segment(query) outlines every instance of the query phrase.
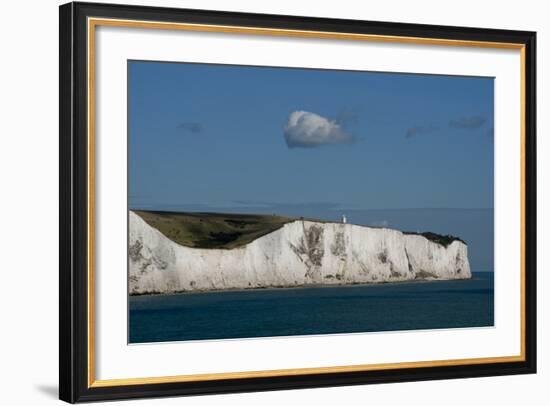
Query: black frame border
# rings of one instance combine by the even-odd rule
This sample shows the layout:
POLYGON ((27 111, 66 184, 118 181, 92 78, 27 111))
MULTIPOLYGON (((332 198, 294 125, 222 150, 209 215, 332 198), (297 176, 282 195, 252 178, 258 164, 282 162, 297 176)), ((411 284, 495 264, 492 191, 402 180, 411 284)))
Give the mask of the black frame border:
POLYGON ((59 179, 60 183, 59 228, 60 233, 59 262, 59 398, 70 403, 90 401, 275 390, 474 377, 536 373, 536 32, 381 22, 241 13, 107 4, 81 3, 62 4, 59 9, 60 28, 59 41, 59 118, 60 134, 59 179), (356 372, 346 372, 255 378, 224 379, 220 380, 102 387, 88 387, 88 358, 87 213, 88 204, 87 181, 87 17, 270 28, 445 39, 464 41, 477 41, 519 44, 525 46, 525 216, 524 220, 525 234, 525 361, 514 362, 413 368, 356 372))

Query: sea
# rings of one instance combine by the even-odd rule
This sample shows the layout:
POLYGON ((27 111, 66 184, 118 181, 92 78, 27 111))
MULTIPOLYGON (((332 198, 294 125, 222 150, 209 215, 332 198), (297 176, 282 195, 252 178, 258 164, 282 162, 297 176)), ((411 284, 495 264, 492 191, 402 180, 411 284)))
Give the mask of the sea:
POLYGON ((129 333, 128 342, 132 344, 143 343, 197 340, 207 340, 346 333, 485 327, 494 325, 494 272, 474 272, 471 280, 417 281, 395 283, 243 290, 157 295, 129 296, 129 333))

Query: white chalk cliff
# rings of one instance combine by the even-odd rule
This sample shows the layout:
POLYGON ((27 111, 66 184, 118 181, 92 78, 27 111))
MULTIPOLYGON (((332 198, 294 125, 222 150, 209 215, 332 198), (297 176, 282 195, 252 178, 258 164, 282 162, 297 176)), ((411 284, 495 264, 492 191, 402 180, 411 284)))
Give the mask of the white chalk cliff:
POLYGON ((165 293, 190 291, 276 287, 289 287, 322 284, 346 284, 392 282, 420 279, 466 279, 471 277, 466 244, 456 239, 446 247, 420 235, 403 233, 394 229, 368 227, 349 224, 296 221, 285 224, 282 228, 261 237, 242 247, 231 249, 206 249, 185 247, 174 242, 149 225, 135 213, 129 212, 129 294, 165 293))

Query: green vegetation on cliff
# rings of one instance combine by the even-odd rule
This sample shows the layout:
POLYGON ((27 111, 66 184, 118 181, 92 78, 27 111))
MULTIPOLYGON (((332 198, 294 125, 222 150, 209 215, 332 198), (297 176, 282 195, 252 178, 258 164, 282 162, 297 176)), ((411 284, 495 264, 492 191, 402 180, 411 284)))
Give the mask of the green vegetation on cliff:
MULTIPOLYGON (((171 240, 181 245, 194 248, 210 248, 231 249, 243 246, 265 235, 282 228, 284 224, 299 220, 306 220, 321 223, 327 222, 325 221, 314 219, 261 214, 216 213, 206 212, 171 212, 134 210, 135 213, 151 226, 159 231, 171 240)), ((459 238, 451 235, 442 235, 430 232, 403 232, 403 234, 420 235, 433 242, 446 247, 455 241, 465 242, 459 238)))
POLYGON ((433 242, 441 245, 446 247, 452 243, 452 242, 457 241, 461 242, 467 245, 467 243, 458 237, 450 235, 441 235, 436 233, 430 232, 403 232, 403 234, 416 235, 420 235, 433 242))
POLYGON ((171 240, 181 245, 196 248, 212 248, 231 249, 246 245, 256 239, 272 232, 297 219, 296 218, 272 215, 250 214, 211 213, 203 212, 176 212, 146 211, 136 210, 135 213, 151 226, 158 230, 171 240))

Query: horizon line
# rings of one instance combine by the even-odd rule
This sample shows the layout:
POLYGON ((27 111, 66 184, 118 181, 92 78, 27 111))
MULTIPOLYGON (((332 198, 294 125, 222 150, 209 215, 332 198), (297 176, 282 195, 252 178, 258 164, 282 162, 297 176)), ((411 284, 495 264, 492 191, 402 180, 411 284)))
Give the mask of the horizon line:
MULTIPOLYGON (((409 207, 397 208, 393 207, 389 208, 335 208, 332 207, 328 208, 321 208, 321 210, 332 211, 337 211, 341 212, 346 211, 373 211, 396 210, 494 210, 494 207, 409 207)), ((165 204, 149 204, 133 206, 129 204, 127 206, 129 210, 157 210, 156 207, 160 210, 166 209, 167 207, 204 206, 201 204, 178 204, 169 203, 165 204)), ((211 207, 205 206, 200 209, 193 209, 187 211, 211 211, 228 209, 251 208, 257 208, 262 206, 255 206, 251 205, 249 206, 219 206, 211 207)), ((307 205, 296 203, 295 206, 301 206, 307 209, 307 205)), ((264 207, 264 211, 275 207, 264 207)), ((280 204, 283 205, 287 205, 291 207, 295 204, 280 204)))

